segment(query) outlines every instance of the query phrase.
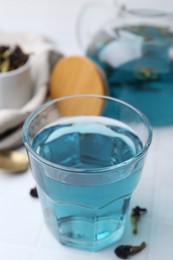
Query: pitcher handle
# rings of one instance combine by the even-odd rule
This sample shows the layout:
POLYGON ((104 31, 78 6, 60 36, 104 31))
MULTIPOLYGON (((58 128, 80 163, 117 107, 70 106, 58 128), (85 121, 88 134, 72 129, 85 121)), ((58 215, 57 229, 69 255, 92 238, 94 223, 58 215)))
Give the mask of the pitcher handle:
POLYGON ((116 11, 114 10, 118 9, 113 7, 118 6, 115 0, 113 0, 113 6, 106 3, 100 3, 100 1, 92 1, 84 5, 80 11, 79 10, 79 14, 77 18, 76 27, 76 36, 79 47, 83 52, 85 52, 91 40, 97 31, 104 26, 105 23, 114 16, 116 15, 116 11))

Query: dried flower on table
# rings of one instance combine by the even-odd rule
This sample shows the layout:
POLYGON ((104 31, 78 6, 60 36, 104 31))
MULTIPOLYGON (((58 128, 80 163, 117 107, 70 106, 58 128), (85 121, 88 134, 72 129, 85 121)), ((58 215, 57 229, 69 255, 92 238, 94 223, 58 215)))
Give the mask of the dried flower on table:
POLYGON ((32 188, 30 191, 30 195, 35 198, 38 198, 38 193, 36 187, 32 188))
POLYGON ((131 216, 131 223, 133 227, 133 234, 137 234, 138 232, 138 223, 141 216, 142 215, 147 212, 147 209, 145 208, 141 208, 138 206, 136 206, 136 207, 132 209, 131 216))
POLYGON ((140 252, 146 247, 146 243, 144 242, 142 242, 139 246, 125 245, 121 245, 117 247, 114 251, 115 254, 120 258, 124 259, 128 259, 130 256, 135 255, 135 254, 140 252))

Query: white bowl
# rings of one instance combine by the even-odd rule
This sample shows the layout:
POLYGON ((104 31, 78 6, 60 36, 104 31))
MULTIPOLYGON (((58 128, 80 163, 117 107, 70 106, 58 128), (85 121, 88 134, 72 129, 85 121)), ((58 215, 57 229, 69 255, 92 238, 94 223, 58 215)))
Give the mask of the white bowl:
POLYGON ((28 60, 24 65, 17 69, 8 72, 4 72, 0 73, 0 109, 18 109, 25 105, 30 99, 32 94, 32 87, 31 68, 30 59, 28 59, 28 60))

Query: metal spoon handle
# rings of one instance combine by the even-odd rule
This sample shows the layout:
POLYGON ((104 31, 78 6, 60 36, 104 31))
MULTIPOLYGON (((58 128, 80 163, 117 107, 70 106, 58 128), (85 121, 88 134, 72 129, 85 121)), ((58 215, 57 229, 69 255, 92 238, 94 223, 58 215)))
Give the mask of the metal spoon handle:
POLYGON ((28 167, 29 163, 28 156, 25 154, 21 152, 13 151, 0 151, 0 168, 6 170, 7 170, 11 172, 20 172, 25 171, 28 167))

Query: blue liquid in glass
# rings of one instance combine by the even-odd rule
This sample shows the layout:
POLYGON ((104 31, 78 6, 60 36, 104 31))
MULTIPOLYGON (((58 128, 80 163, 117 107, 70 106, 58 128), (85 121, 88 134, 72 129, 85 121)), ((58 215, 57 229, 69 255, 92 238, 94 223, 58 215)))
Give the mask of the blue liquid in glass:
POLYGON ((55 124, 42 130, 35 138, 33 144, 34 150, 42 157, 58 166, 69 167, 69 171, 63 173, 64 176, 62 181, 56 180, 58 169, 51 169, 54 178, 50 178, 48 170, 45 165, 41 174, 40 170, 37 164, 35 169, 38 186, 38 190, 47 224, 56 237, 64 244, 93 251, 99 250, 111 244, 122 237, 124 230, 126 217, 128 210, 131 194, 139 181, 142 164, 141 160, 129 166, 127 165, 116 170, 108 171, 106 168, 123 162, 130 159, 140 152, 142 148, 142 144, 139 138, 132 132, 124 126, 111 119, 105 124, 103 120, 98 117, 83 117, 79 118, 70 118, 61 123, 55 124), (105 173, 97 177, 100 169, 105 169, 105 173), (90 170, 89 176, 85 177, 84 169, 90 170), (75 178, 74 170, 78 170, 79 175, 75 178), (97 179, 91 179, 95 175, 97 179))
POLYGON ((166 27, 162 27, 142 25, 134 26, 136 25, 112 29, 112 33, 101 31, 96 34, 88 48, 87 55, 97 63, 104 71, 107 78, 111 96, 121 99, 131 104, 144 112, 154 127, 173 123, 173 58, 172 54, 173 38, 173 33, 166 27))

